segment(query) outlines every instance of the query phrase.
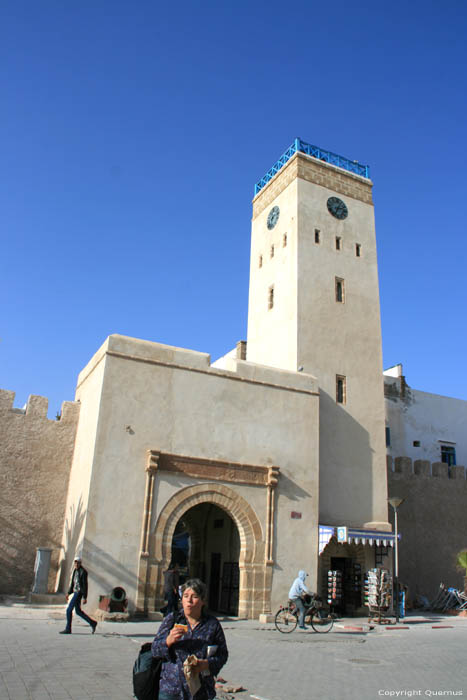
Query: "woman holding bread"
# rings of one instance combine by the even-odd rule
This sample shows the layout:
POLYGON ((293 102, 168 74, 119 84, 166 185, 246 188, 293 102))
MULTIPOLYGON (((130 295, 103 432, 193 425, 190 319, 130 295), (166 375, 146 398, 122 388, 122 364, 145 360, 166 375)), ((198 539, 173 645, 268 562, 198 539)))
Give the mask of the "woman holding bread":
POLYGON ((159 700, 210 700, 215 697, 215 678, 227 660, 228 654, 224 633, 218 620, 204 610, 207 590, 206 586, 200 579, 190 579, 182 586, 182 611, 171 613, 164 619, 152 644, 152 655, 163 659, 159 690, 159 700))

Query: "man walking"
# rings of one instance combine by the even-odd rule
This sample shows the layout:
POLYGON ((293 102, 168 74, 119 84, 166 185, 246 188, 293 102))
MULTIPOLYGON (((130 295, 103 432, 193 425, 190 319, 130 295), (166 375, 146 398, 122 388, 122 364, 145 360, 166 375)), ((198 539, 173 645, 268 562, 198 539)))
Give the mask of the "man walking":
POLYGON ((66 613, 67 621, 66 628, 59 633, 62 634, 72 634, 72 622, 73 610, 91 626, 92 630, 92 634, 94 634, 97 626, 97 622, 91 619, 86 613, 81 610, 81 602, 86 605, 88 588, 87 577, 87 572, 82 565, 80 557, 75 557, 74 562, 74 568, 67 596, 67 601, 71 594, 72 597, 68 605, 66 613))

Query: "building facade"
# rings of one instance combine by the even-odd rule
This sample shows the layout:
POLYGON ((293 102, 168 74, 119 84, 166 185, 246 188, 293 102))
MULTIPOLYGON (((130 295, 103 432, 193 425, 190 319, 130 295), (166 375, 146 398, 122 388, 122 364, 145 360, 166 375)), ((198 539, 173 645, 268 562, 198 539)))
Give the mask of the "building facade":
MULTIPOLYGON (((371 180, 366 167, 297 140, 257 185, 253 205, 247 340, 213 364, 207 354, 118 335, 110 336, 79 375, 70 447, 60 466, 68 474, 53 506, 63 531, 54 566, 56 590, 64 590, 76 553, 83 557, 90 579, 89 605, 93 607, 116 586, 124 586, 133 614, 156 616, 163 603, 163 572, 174 558, 187 576, 199 576, 207 582, 211 609, 243 617, 267 619, 285 598, 298 569, 309 571, 308 587, 326 594, 327 570, 338 570, 351 584, 341 612, 350 613, 362 607, 362 591, 356 593, 355 577, 378 564, 391 569, 394 538, 387 508, 388 486, 385 437, 385 423, 403 424, 403 412, 393 395, 385 416, 376 242, 371 180)), ((10 447, 20 426, 11 424, 11 416, 5 421, 10 447)), ((8 464, 17 464, 21 456, 12 452, 8 464)), ((58 460, 62 448, 54 446, 58 460)))

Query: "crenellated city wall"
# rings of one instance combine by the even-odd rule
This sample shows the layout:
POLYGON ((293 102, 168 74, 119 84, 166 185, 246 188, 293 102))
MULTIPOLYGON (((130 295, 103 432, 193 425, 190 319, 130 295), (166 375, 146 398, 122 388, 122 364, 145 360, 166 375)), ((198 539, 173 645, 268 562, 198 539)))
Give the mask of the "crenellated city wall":
POLYGON ((48 592, 53 592, 60 552, 67 490, 80 407, 79 402, 63 402, 60 421, 47 419, 48 398, 31 395, 24 410, 13 407, 15 392, 0 389, 0 593, 25 594, 31 590, 34 578, 34 566, 37 547, 49 547, 53 549, 48 592))
MULTIPOLYGON (((409 586, 411 597, 421 594, 427 596, 430 600, 434 598, 441 582, 462 590, 465 573, 458 571, 456 565, 456 554, 467 547, 467 486, 465 466, 450 466, 441 462, 418 460, 412 461, 409 457, 388 458, 388 496, 400 496, 405 499, 398 509, 398 529, 401 534, 399 553, 399 579, 409 586)), ((393 510, 390 506, 390 519, 394 523, 393 510)))

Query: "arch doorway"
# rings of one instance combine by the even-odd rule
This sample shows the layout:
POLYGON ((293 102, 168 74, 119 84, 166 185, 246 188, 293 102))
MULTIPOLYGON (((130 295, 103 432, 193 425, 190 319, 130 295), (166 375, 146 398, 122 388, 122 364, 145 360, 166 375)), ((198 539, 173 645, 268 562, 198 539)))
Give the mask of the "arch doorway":
POLYGON ((238 615, 240 577, 239 573, 240 539, 237 525, 227 512, 213 502, 203 502, 188 509, 177 522, 172 539, 171 557, 173 561, 179 564, 181 582, 192 577, 198 577, 208 584, 208 606, 211 611, 234 616, 238 615))
MULTIPOLYGON (((240 542, 238 559, 239 573, 238 617, 256 618, 261 614, 269 614, 271 610, 272 560, 268 555, 272 546, 272 508, 270 504, 273 485, 272 480, 267 492, 268 501, 266 538, 263 534, 263 529, 254 509, 238 492, 224 484, 206 482, 192 485, 181 489, 168 499, 158 515, 153 533, 149 533, 146 527, 149 522, 152 507, 150 497, 143 527, 143 548, 146 541, 148 549, 141 552, 139 572, 138 608, 145 614, 157 613, 164 604, 163 591, 163 573, 168 567, 172 554, 173 537, 179 521, 184 521, 179 527, 178 535, 189 532, 189 543, 190 560, 195 558, 196 546, 200 546, 203 531, 201 526, 203 511, 194 510, 196 506, 216 505, 224 518, 229 517, 234 523, 240 542), (184 517, 193 508, 194 520, 184 517)), ((151 495, 151 481, 148 477, 147 493, 151 495)), ((229 555, 235 564, 234 550, 229 555)), ((196 571, 195 565, 189 575, 194 575, 196 571)), ((214 530, 214 517, 212 517, 212 530, 214 530)), ((211 515, 217 512, 213 509, 211 515)))

